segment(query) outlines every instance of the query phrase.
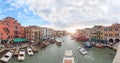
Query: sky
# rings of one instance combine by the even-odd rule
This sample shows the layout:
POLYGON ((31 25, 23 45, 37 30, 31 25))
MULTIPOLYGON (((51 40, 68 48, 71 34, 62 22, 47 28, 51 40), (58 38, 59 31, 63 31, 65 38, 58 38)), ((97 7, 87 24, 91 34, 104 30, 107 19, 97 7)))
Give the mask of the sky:
POLYGON ((88 28, 95 26, 93 25, 102 25, 106 26, 111 25, 114 23, 120 23, 120 1, 118 0, 0 0, 0 20, 8 16, 15 18, 20 23, 24 26, 35 25, 46 27, 52 28, 55 29, 64 29, 68 31, 74 32, 76 28, 77 29, 88 28))

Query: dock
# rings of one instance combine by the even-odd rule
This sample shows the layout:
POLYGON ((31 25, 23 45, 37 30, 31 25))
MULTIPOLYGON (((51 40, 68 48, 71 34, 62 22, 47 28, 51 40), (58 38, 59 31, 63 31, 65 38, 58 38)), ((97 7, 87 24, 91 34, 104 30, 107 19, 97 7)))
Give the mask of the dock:
POLYGON ((15 48, 14 56, 18 56, 19 52, 19 48, 20 49, 18 46, 17 48, 15 48))
POLYGON ((5 51, 4 47, 3 49, 0 49, 0 53, 4 52, 5 51))
POLYGON ((47 41, 46 41, 42 43, 47 46, 51 43, 47 41))
POLYGON ((38 51, 35 47, 31 45, 30 47, 32 48, 33 52, 37 52, 38 51))

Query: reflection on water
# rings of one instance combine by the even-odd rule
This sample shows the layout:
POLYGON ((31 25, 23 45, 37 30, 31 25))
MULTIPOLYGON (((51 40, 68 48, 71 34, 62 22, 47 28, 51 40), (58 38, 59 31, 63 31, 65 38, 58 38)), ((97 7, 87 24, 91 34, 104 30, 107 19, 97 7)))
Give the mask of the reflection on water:
POLYGON ((82 44, 77 42, 73 40, 71 40, 70 36, 64 36, 66 37, 58 38, 56 39, 60 39, 62 42, 64 39, 64 43, 63 41, 61 47, 57 46, 55 45, 57 44, 52 44, 50 45, 46 48, 41 50, 40 48, 39 51, 39 52, 34 54, 33 56, 28 56, 26 52, 26 56, 25 61, 20 62, 20 61, 17 60, 17 57, 15 57, 11 59, 10 60, 8 63, 61 63, 62 61, 62 57, 63 59, 65 50, 70 49, 72 49, 74 58, 75 58, 76 63, 112 63, 113 58, 111 58, 113 57, 108 54, 111 53, 115 54, 116 53, 112 50, 108 48, 101 49, 97 48, 94 47, 89 50, 88 53, 89 51, 88 55, 82 55, 77 49, 78 46, 82 46, 82 44))

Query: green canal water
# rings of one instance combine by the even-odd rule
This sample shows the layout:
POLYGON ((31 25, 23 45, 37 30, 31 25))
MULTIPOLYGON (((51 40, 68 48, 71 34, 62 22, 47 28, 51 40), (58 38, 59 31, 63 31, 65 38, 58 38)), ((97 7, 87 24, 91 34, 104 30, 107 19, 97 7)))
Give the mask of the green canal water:
POLYGON ((112 63, 113 58, 114 57, 108 54, 111 53, 115 54, 115 51, 111 50, 112 49, 106 48, 102 49, 94 47, 92 48, 88 51, 90 53, 87 55, 82 55, 77 49, 78 46, 82 46, 82 44, 73 40, 71 40, 70 36, 65 36, 61 38, 55 38, 63 41, 64 40, 64 42, 62 42, 62 43, 61 47, 60 47, 55 44, 51 44, 44 49, 39 49, 39 52, 36 53, 32 56, 28 56, 26 52, 26 56, 24 61, 19 61, 18 62, 17 57, 15 57, 11 58, 9 62, 7 63, 62 63, 62 59, 64 56, 65 50, 71 49, 73 51, 73 55, 75 59, 75 63, 112 63))

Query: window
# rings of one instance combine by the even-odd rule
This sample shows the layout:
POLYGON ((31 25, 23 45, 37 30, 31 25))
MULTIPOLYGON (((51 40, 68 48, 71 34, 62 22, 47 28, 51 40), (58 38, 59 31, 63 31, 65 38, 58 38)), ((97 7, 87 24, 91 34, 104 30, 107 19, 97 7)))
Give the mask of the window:
POLYGON ((109 36, 114 36, 111 34, 109 34, 109 36))
POLYGON ((109 28, 109 31, 112 31, 112 28, 109 28))
POLYGON ((108 31, 108 29, 104 29, 104 31, 108 31))
POLYGON ((9 27, 10 26, 9 23, 7 23, 5 24, 9 27))
POLYGON ((115 34, 115 36, 119 36, 119 34, 115 34))
POLYGON ((108 36, 108 34, 105 34, 105 36, 108 36))
POLYGON ((3 33, 0 34, 3 35, 3 33))
POLYGON ((119 29, 117 28, 115 28, 115 31, 119 31, 119 29))

